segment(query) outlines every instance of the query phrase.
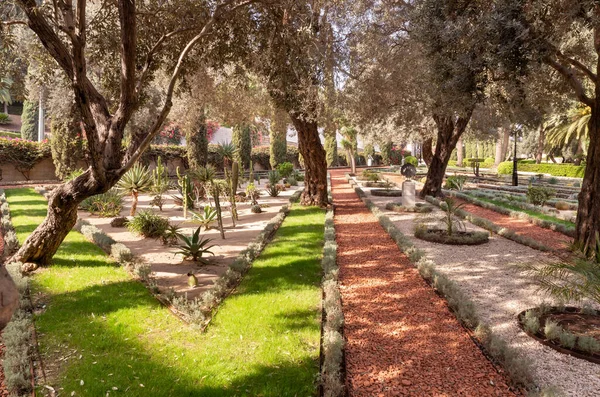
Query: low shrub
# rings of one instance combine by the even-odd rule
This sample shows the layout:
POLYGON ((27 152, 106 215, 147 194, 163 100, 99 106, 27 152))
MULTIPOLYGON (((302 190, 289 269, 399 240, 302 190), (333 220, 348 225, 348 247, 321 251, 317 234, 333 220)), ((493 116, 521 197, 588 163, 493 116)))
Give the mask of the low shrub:
POLYGON ((573 349, 575 347, 577 338, 575 335, 567 331, 563 330, 562 330, 559 336, 560 345, 569 349, 573 349))
POLYGON ((535 310, 528 310, 525 314, 523 322, 523 325, 526 331, 532 334, 537 334, 540 328, 540 323, 539 318, 535 310))
POLYGON ((262 208, 257 204, 256 204, 251 207, 251 212, 257 214, 262 212, 262 208))
POLYGON ((289 162, 285 162, 278 165, 277 166, 277 170, 281 176, 283 178, 287 178, 293 173, 294 169, 293 164, 289 162))
POLYGON ((561 327, 555 322, 551 320, 546 320, 544 328, 544 333, 546 338, 550 340, 558 340, 562 331, 562 327, 561 327))
POLYGON ((0 125, 10 124, 10 118, 8 114, 4 113, 0 113, 0 125))
POLYGON ((168 219, 155 214, 150 210, 142 210, 131 219, 127 225, 128 229, 133 232, 148 238, 160 238, 165 232, 169 225, 168 219))
POLYGON ((133 255, 130 249, 121 243, 116 243, 111 245, 110 250, 110 254, 118 263, 122 264, 131 262, 133 259, 133 255))
POLYGON ((543 187, 539 187, 530 185, 527 190, 527 197, 529 202, 535 205, 540 206, 544 206, 547 201, 554 196, 555 192, 551 189, 543 187))
POLYGON ((455 175, 447 177, 446 181, 445 188, 450 189, 461 191, 462 191, 467 180, 467 177, 463 175, 455 175))
POLYGON ((386 210, 397 212, 421 213, 429 213, 433 211, 433 207, 427 204, 421 203, 416 203, 414 207, 406 207, 401 204, 403 203, 396 203, 392 202, 385 205, 386 210))
MULTIPOLYGON (((558 177, 566 177, 583 178, 585 171, 585 166, 576 166, 572 164, 533 164, 518 162, 518 171, 535 173, 540 174, 547 174, 558 177)), ((513 164, 511 160, 506 162, 502 162, 498 167, 497 171, 499 175, 505 174, 506 175, 512 174, 513 168, 513 164)))
POLYGON ((371 195, 375 196, 388 197, 400 197, 402 196, 402 192, 401 190, 383 189, 374 189, 370 191, 371 195))
POLYGON ((415 237, 426 241, 451 245, 477 245, 487 243, 489 240, 489 233, 485 232, 469 231, 455 231, 452 235, 448 235, 445 230, 437 229, 429 229, 421 225, 415 229, 415 237))
POLYGON ((407 156, 403 158, 405 159, 404 160, 405 164, 411 164, 415 166, 415 167, 418 166, 418 160, 416 157, 412 156, 407 156))
POLYGON ((115 189, 111 189, 105 193, 90 197, 84 200, 80 203, 79 208, 92 214, 102 217, 118 217, 123 207, 123 194, 115 189))
POLYGON ((583 335, 579 335, 577 342, 577 347, 584 352, 591 354, 596 354, 600 352, 600 342, 592 336, 583 335))
POLYGON ((558 201, 554 203, 554 207, 558 210, 559 210, 563 211, 572 209, 572 205, 566 202, 562 201, 558 201))

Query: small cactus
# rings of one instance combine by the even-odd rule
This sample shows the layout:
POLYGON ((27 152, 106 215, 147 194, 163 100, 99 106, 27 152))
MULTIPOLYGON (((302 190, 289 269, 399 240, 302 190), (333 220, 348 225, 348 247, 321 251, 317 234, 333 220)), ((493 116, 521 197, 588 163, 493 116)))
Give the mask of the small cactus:
POLYGON ((251 208, 251 212, 257 214, 262 212, 262 207, 261 209, 260 205, 253 205, 251 208))

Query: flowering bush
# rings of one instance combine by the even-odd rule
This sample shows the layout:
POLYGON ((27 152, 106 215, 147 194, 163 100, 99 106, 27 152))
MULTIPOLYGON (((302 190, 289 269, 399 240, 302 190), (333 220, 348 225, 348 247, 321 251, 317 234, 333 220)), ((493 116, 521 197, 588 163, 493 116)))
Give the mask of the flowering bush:
POLYGON ((51 156, 51 152, 50 145, 47 140, 40 142, 30 141, 17 138, 10 138, 0 137, 0 164, 12 164, 18 170, 28 179, 28 172, 40 161, 51 156))
POLYGON ((181 128, 176 124, 172 123, 165 126, 156 137, 153 142, 156 144, 179 145, 181 143, 182 133, 181 128))
POLYGON ((394 145, 391 150, 390 155, 390 164, 393 165, 399 165, 402 163, 402 159, 404 155, 404 150, 401 149, 394 145))
POLYGON ((210 120, 206 120, 207 130, 207 138, 208 142, 210 142, 215 133, 219 130, 220 126, 218 122, 210 120))

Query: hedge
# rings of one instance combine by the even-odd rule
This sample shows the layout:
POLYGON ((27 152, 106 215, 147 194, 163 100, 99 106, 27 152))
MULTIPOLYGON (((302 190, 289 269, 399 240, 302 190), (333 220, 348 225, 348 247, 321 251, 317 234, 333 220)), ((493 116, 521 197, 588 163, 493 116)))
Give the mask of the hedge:
POLYGON ((12 138, 0 137, 0 165, 5 164, 12 164, 21 172, 25 173, 30 170, 39 162, 47 158, 51 158, 51 151, 50 144, 46 141, 40 142, 23 140, 19 138, 12 138))
MULTIPOLYGON (((578 166, 571 164, 535 164, 518 162, 518 171, 529 172, 540 174, 547 174, 555 176, 583 178, 585 170, 585 166, 578 166)), ((498 168, 498 174, 512 174, 513 169, 513 165, 512 161, 501 162, 498 168)))
MULTIPOLYGON (((270 160, 270 146, 258 146, 253 148, 252 147, 251 158, 253 164, 259 164, 266 169, 271 169, 270 160)), ((294 167, 299 167, 299 152, 297 147, 293 146, 287 146, 287 157, 286 161, 294 164, 294 167)))

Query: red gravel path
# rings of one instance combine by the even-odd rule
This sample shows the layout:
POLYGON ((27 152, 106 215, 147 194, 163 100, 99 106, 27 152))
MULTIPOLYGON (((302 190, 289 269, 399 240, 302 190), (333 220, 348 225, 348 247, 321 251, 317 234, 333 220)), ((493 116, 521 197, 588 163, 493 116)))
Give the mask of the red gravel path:
POLYGON ((335 221, 344 316, 346 320, 344 330, 347 341, 346 356, 347 384, 350 396, 515 396, 508 389, 505 378, 498 373, 460 325, 443 300, 429 287, 364 205, 344 179, 344 171, 332 171, 332 190, 335 206, 335 221))
POLYGON ((484 208, 456 198, 456 202, 465 204, 464 210, 476 216, 487 219, 498 225, 515 231, 517 234, 528 237, 539 242, 552 249, 560 251, 565 251, 572 239, 561 233, 535 225, 526 220, 512 218, 508 215, 504 215, 489 209, 484 208))

